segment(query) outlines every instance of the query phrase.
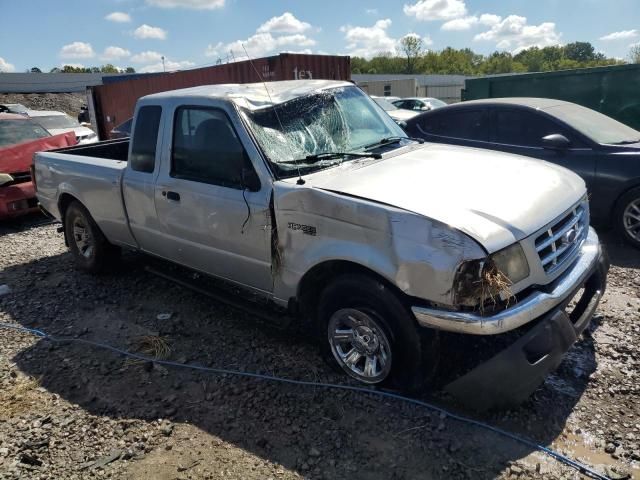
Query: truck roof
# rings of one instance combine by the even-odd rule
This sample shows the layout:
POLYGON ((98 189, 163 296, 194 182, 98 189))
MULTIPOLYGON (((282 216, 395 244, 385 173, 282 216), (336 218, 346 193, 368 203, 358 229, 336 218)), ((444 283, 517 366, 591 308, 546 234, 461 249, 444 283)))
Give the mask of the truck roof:
POLYGON ((289 80, 287 81, 274 81, 262 83, 208 85, 168 91, 145 96, 141 100, 156 100, 166 98, 186 97, 215 98, 226 99, 251 110, 255 110, 286 102, 292 99, 318 92, 326 89, 354 85, 350 82, 329 80, 289 80))

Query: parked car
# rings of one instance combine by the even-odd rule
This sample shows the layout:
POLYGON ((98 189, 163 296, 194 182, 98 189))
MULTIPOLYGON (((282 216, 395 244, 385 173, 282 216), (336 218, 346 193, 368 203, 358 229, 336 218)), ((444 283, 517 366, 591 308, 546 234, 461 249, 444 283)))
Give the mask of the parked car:
POLYGON ((411 97, 409 98, 405 98, 392 102, 395 106, 401 109, 417 111, 419 112, 428 111, 443 107, 448 105, 446 103, 438 99, 429 97, 411 97))
POLYGON ((16 103, 8 103, 6 104, 0 104, 0 113, 7 113, 24 114, 28 114, 29 110, 24 105, 16 103))
POLYGON ((38 210, 37 201, 30 171, 33 154, 37 151, 67 146, 76 144, 73 135, 62 135, 52 138, 47 131, 27 117, 17 114, 0 113, 0 221, 38 210))
POLYGON ((86 144, 98 142, 98 137, 94 131, 87 127, 80 125, 77 120, 62 112, 54 111, 43 111, 29 110, 28 115, 53 135, 73 131, 79 144, 86 144))
POLYGON ((438 366, 439 330, 504 339, 501 333, 515 331, 508 348, 458 380, 474 391, 478 405, 489 397, 499 404, 521 401, 535 389, 589 323, 605 287, 606 265, 595 230, 590 229, 584 180, 568 170, 515 155, 412 141, 362 90, 348 82, 317 80, 205 86, 153 94, 137 100, 131 138, 35 154, 36 193, 43 207, 63 223, 65 236, 78 269, 96 273, 112 265, 121 247, 148 253, 229 282, 264 302, 287 308, 290 313, 312 321, 325 355, 334 366, 363 384, 389 384, 410 389, 428 379, 438 366), (565 308, 577 291, 580 301, 574 310, 565 308))
POLYGON ((598 112, 576 104, 557 100, 533 98, 505 98, 464 102, 418 116, 408 121, 406 129, 409 134, 429 141, 485 148, 534 157, 557 164, 572 170, 583 178, 590 193, 591 214, 594 224, 615 227, 630 244, 640 248, 640 132, 598 112))
POLYGON ((370 96, 383 110, 385 110, 390 117, 399 124, 419 114, 419 112, 413 112, 406 110, 400 109, 391 103, 384 97, 370 96))
POLYGON ((127 138, 131 136, 131 129, 133 121, 133 118, 129 118, 129 119, 113 128, 109 134, 110 139, 127 138))

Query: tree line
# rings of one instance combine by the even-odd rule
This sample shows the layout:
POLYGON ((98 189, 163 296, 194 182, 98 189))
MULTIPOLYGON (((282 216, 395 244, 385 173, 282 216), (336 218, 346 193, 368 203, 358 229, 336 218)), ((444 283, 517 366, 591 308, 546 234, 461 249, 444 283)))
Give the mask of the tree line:
MULTIPOLYGON (((107 65, 88 67, 80 67, 69 65, 64 65, 61 67, 55 67, 48 71, 51 73, 135 73, 135 69, 133 67, 119 68, 111 64, 105 64, 107 65)), ((25 72, 28 73, 42 73, 42 70, 38 67, 32 67, 25 72)))
MULTIPOLYGON (((503 51, 497 51, 487 55, 478 54, 468 48, 458 49, 448 47, 439 51, 425 50, 419 37, 410 35, 401 40, 399 51, 383 53, 369 59, 358 57, 351 57, 351 74, 447 74, 482 75, 508 73, 539 72, 623 64, 627 62, 614 58, 609 58, 599 52, 588 42, 575 42, 564 45, 551 46, 542 48, 532 47, 522 50, 515 54, 503 51)), ((629 56, 630 63, 640 63, 640 47, 631 49, 629 56)))

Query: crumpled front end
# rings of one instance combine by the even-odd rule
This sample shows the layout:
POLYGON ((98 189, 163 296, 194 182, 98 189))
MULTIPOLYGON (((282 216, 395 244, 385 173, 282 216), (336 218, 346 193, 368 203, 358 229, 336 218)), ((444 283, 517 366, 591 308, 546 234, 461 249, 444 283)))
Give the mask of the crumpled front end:
POLYGON ((445 386, 445 390, 453 395, 467 407, 480 410, 513 406, 525 400, 561 362, 563 357, 590 323, 606 287, 606 277, 609 267, 608 259, 593 228, 589 230, 570 266, 550 284, 528 290, 516 303, 495 313, 484 315, 479 312, 449 311, 423 307, 414 307, 413 311, 419 323, 423 326, 461 334, 480 336, 488 341, 483 346, 488 350, 493 346, 501 345, 489 358, 485 357, 464 374, 445 386))

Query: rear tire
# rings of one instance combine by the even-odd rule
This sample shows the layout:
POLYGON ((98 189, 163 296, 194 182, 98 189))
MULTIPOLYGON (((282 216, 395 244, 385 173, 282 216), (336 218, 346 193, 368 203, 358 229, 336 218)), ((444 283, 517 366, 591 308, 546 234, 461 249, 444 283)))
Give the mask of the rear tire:
POLYGON ((65 235, 76 265, 78 269, 91 273, 101 273, 112 267, 119 256, 120 252, 119 248, 109 243, 85 207, 77 201, 72 201, 66 209, 64 219, 65 235))
POLYGON ((616 229, 625 241, 636 248, 640 248, 640 187, 633 189, 622 195, 618 201, 614 214, 616 229))
POLYGON ((337 370, 347 374, 363 384, 384 386, 405 391, 414 391, 422 388, 433 377, 439 356, 439 338, 436 331, 420 331, 410 312, 395 293, 379 280, 363 274, 345 274, 329 284, 322 293, 319 302, 317 320, 321 338, 321 346, 324 359, 337 370))

